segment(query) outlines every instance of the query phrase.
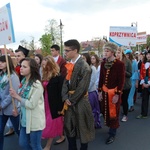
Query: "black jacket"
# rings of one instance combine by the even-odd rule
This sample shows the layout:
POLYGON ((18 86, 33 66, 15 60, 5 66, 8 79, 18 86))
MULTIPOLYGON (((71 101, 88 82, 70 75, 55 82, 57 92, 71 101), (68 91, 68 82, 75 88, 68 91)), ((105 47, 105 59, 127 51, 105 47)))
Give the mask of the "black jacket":
POLYGON ((58 111, 61 111, 63 107, 63 104, 61 94, 62 87, 63 81, 63 77, 59 75, 60 76, 58 76, 51 78, 47 86, 48 98, 49 105, 51 112, 52 117, 53 119, 59 117, 60 115, 59 116, 58 111))

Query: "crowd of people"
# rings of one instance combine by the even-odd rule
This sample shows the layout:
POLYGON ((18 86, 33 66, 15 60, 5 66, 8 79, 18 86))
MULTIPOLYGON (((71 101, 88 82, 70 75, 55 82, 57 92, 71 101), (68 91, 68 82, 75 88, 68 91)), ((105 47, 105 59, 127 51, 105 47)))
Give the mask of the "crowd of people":
POLYGON ((134 106, 138 93, 142 97, 141 112, 136 118, 139 119, 146 119, 148 114, 148 107, 150 88, 150 50, 148 49, 142 53, 138 52, 134 53, 131 49, 124 49, 111 42, 106 42, 103 47, 103 58, 100 58, 95 54, 86 53, 80 54, 80 44, 76 39, 72 39, 64 42, 64 49, 65 59, 60 54, 60 47, 55 44, 50 47, 51 55, 45 56, 44 57, 40 54, 35 54, 34 59, 28 56, 29 50, 19 45, 18 49, 15 51, 16 63, 14 63, 11 57, 4 55, 0 56, 0 150, 4 150, 4 137, 17 133, 19 144, 22 150, 50 150, 53 142, 54 138, 59 137, 58 141, 54 141, 54 145, 58 145, 67 140, 68 144, 68 150, 77 150, 77 145, 76 140, 80 138, 80 150, 88 150, 88 143, 95 139, 95 130, 102 128, 103 124, 109 127, 108 136, 106 140, 106 144, 110 144, 114 142, 120 122, 120 110, 122 107, 123 116, 121 120, 123 122, 128 121, 128 112, 134 111, 134 106), (46 145, 42 148, 41 143, 41 139, 46 139, 46 145), (5 127, 7 125, 8 131, 4 136, 5 127), (103 115, 104 122, 100 121, 103 115))

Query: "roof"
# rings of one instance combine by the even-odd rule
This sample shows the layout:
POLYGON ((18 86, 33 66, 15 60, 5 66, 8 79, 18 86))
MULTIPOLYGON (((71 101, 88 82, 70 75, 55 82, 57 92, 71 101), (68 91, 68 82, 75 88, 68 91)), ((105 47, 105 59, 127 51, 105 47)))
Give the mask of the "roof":
MULTIPOLYGON (((8 54, 12 57, 16 56, 15 55, 14 52, 6 48, 7 54, 8 54)), ((5 55, 5 53, 4 48, 0 48, 0 55, 5 55)))

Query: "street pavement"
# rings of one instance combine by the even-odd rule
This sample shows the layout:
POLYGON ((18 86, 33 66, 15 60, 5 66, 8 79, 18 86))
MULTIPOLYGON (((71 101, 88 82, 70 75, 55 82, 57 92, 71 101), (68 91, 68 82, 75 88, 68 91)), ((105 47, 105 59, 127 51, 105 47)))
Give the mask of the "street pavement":
MULTIPOLYGON (((128 121, 126 122, 122 122, 120 121, 120 126, 117 132, 117 135, 115 140, 114 143, 107 145, 106 146, 105 141, 108 136, 107 131, 108 133, 108 129, 107 127, 103 125, 103 117, 101 117, 102 124, 102 128, 100 129, 96 129, 96 133, 95 140, 89 143, 89 147, 88 150, 150 150, 150 113, 147 115, 149 115, 147 119, 136 119, 136 116, 140 114, 141 108, 141 99, 137 99, 137 100, 134 107, 136 109, 132 112, 129 112, 128 115, 128 121)), ((13 136, 5 137, 4 142, 4 150, 21 150, 18 145, 18 139, 17 135, 11 135, 13 136)), ((67 139, 64 143, 57 145, 52 145, 51 150, 67 150, 67 139)), ((42 146, 43 148, 46 142, 45 140, 42 140, 42 146)), ((80 145, 78 140, 77 142, 78 146, 78 150, 79 150, 80 145)), ((120 119, 121 121, 122 116, 120 113, 120 119)), ((122 112, 122 107, 121 110, 122 112)))

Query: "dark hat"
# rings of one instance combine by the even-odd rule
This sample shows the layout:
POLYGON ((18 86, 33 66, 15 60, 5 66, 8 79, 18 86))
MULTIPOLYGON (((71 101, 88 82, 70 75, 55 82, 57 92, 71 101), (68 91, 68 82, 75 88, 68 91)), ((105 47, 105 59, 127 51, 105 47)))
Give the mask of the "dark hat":
POLYGON ((17 52, 22 51, 26 58, 28 56, 29 50, 25 48, 20 45, 19 45, 17 50, 14 51, 17 52))

